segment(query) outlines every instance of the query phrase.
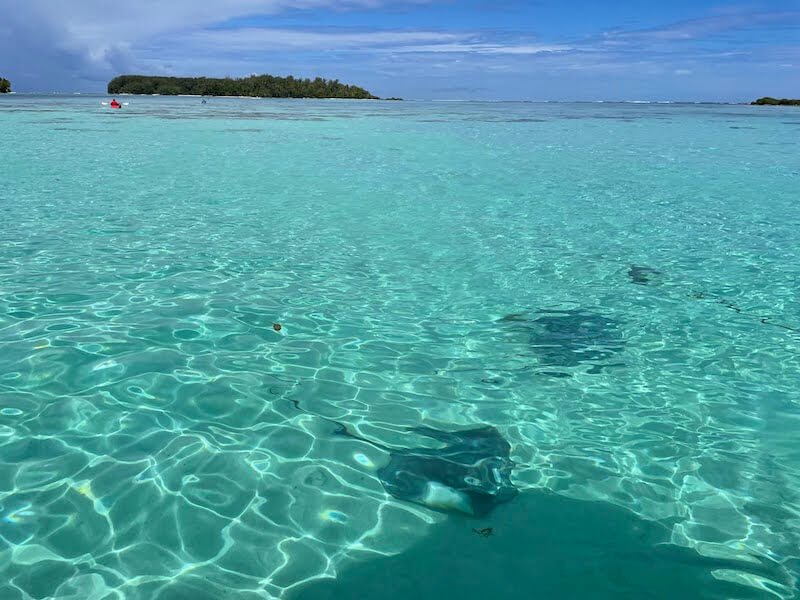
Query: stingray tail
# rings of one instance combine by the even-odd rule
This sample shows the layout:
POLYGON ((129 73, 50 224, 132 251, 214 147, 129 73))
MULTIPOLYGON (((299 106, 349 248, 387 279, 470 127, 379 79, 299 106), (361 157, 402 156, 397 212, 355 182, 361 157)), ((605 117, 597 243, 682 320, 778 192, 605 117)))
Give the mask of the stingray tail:
POLYGON ((380 450, 387 452, 391 451, 389 448, 374 441, 361 436, 353 431, 350 430, 346 424, 336 421, 331 421, 336 427, 334 434, 353 439, 366 443, 380 450))

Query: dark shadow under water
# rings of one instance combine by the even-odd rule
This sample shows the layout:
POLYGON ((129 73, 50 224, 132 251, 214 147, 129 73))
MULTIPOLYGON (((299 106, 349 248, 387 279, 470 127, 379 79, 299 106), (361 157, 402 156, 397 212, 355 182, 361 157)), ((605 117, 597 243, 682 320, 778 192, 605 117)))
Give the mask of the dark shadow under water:
POLYGON ((353 434, 342 423, 337 423, 337 434, 361 441, 381 449, 389 454, 389 461, 376 472, 386 491, 396 498, 445 512, 459 512, 478 517, 485 517, 498 505, 513 500, 517 492, 510 479, 513 462, 510 457, 510 445, 495 428, 487 426, 466 430, 448 432, 426 427, 410 428, 408 433, 436 440, 444 446, 437 448, 424 448, 392 449, 353 434))
POLYGON ((442 600, 448 598, 463 600, 517 600, 521 598, 617 600, 773 599, 777 596, 749 587, 718 580, 711 575, 713 570, 726 569, 746 571, 777 581, 784 579, 776 565, 747 563, 702 557, 692 550, 668 544, 669 532, 663 525, 640 519, 630 512, 607 503, 572 500, 548 492, 530 491, 520 494, 513 502, 497 507, 489 519, 477 520, 455 517, 433 527, 429 534, 414 547, 396 557, 366 558, 341 566, 339 578, 314 581, 289 595, 289 600, 340 600, 344 598, 363 598, 371 600, 442 600))
POLYGON ((526 313, 511 314, 504 317, 500 322, 506 325, 508 330, 526 336, 528 345, 533 351, 537 359, 537 369, 543 374, 559 377, 568 377, 572 375, 571 370, 586 365, 589 374, 599 374, 607 367, 622 366, 620 362, 608 362, 616 355, 624 350, 625 342, 621 332, 621 323, 597 313, 586 310, 543 310, 530 315, 526 313))

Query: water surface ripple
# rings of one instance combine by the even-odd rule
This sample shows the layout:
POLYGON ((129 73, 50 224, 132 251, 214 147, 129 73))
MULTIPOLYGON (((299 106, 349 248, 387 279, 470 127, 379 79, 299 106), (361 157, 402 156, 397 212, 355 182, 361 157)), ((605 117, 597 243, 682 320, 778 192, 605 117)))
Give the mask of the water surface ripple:
MULTIPOLYGON (((626 537, 630 557, 645 546, 696 565, 727 586, 724 597, 793 598, 800 573, 800 378, 800 260, 800 142, 792 109, 690 105, 396 103, 198 99, 130 98, 122 111, 108 111, 96 97, 14 97, 0 98, 0 382, 0 597, 4 599, 173 599, 298 597, 327 578, 436 547, 447 528, 466 532, 464 544, 500 543, 510 558, 514 529, 547 517, 553 552, 569 538, 566 515, 596 515, 597 539, 629 527, 649 533, 626 537), (391 449, 428 444, 407 432, 421 425, 447 432, 492 425, 510 442, 518 497, 482 520, 436 511, 389 496, 376 475, 391 449), (337 423, 375 444, 337 434, 337 423), (488 527, 496 534, 487 541, 469 532, 488 527)), ((499 555, 486 544, 463 554, 488 565, 499 555)), ((616 567, 635 579, 639 563, 632 559, 616 567)), ((589 537, 564 554, 578 560, 589 537)))

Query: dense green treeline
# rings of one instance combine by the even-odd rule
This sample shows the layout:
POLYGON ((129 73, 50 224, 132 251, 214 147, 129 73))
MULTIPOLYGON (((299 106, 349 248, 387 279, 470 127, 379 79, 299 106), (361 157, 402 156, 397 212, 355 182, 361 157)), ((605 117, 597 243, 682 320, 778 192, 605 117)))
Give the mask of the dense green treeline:
POLYGON ((0 93, 9 93, 11 90, 11 84, 9 80, 4 78, 0 77, 0 93))
POLYGON ((769 105, 792 106, 800 106, 800 99, 777 99, 769 97, 763 97, 751 103, 753 105, 769 105))
POLYGON ((337 80, 315 79, 297 79, 291 76, 285 78, 266 75, 256 75, 241 79, 227 78, 222 79, 201 77, 164 77, 133 75, 123 75, 113 79, 108 85, 108 94, 147 94, 176 95, 181 94, 219 96, 275 97, 280 98, 332 98, 373 99, 377 98, 362 88, 341 83, 337 80))

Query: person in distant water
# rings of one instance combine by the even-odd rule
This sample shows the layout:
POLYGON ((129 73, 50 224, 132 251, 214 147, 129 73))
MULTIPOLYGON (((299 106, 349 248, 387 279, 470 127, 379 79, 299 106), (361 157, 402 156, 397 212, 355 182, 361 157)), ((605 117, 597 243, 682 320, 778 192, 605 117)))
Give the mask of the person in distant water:
POLYGON ((121 106, 121 105, 116 99, 112 99, 110 106, 113 108, 120 108, 121 106))

